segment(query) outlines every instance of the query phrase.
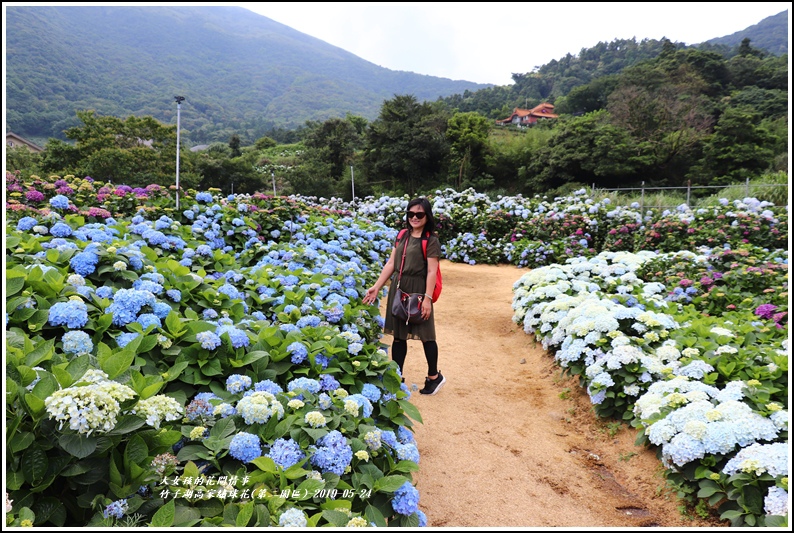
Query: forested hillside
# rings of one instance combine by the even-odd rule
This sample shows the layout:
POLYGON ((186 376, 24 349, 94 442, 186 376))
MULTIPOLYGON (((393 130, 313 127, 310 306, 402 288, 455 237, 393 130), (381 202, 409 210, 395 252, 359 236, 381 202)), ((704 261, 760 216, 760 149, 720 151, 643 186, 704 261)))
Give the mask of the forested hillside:
POLYGON ((508 117, 515 107, 529 108, 546 101, 553 103, 558 113, 573 113, 586 111, 569 105, 565 98, 575 88, 594 82, 608 89, 614 82, 614 75, 629 67, 659 56, 665 48, 665 41, 669 50, 681 50, 691 48, 718 53, 727 60, 740 53, 741 42, 746 38, 758 52, 778 56, 788 53, 788 12, 784 11, 744 30, 731 35, 713 39, 697 45, 688 47, 683 43, 674 43, 668 40, 643 39, 639 42, 635 39, 616 39, 610 42, 600 42, 590 48, 584 48, 576 55, 571 54, 537 67, 531 72, 511 74, 514 84, 507 86, 497 86, 473 91, 469 90, 442 99, 449 106, 463 112, 475 111, 487 117, 496 119, 508 117))
POLYGON ((149 115, 165 123, 176 124, 174 95, 184 95, 182 122, 184 142, 227 141, 231 134, 239 134, 245 142, 252 142, 276 125, 288 128, 350 113, 373 120, 384 100, 401 93, 411 93, 423 100, 483 88, 487 85, 385 69, 345 51, 240 7, 206 7, 8 6, 6 12, 7 128, 43 145, 49 137, 64 138, 63 130, 80 124, 74 111, 88 109, 117 117, 149 115))

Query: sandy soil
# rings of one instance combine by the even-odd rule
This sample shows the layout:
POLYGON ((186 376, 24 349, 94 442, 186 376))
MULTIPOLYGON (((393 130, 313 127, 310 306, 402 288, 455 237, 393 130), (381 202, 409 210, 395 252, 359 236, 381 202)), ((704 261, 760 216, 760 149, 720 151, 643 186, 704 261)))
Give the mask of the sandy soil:
MULTIPOLYGON (((427 514, 429 527, 497 527, 501 528, 592 527, 720 527, 721 523, 683 517, 674 494, 666 490, 661 465, 654 452, 634 445, 636 430, 624 425, 619 430, 594 415, 588 398, 575 379, 563 378, 551 355, 512 322, 512 284, 528 271, 511 266, 465 265, 441 261, 445 289, 435 307, 440 370, 448 380, 437 395, 427 397, 415 392, 410 399, 419 409, 425 423, 414 426, 421 457, 420 470, 415 476, 420 495, 420 508, 427 514)), ((405 372, 406 382, 422 387, 427 369, 420 341, 409 341, 405 372)), ((391 345, 391 336, 383 336, 383 342, 391 345)))

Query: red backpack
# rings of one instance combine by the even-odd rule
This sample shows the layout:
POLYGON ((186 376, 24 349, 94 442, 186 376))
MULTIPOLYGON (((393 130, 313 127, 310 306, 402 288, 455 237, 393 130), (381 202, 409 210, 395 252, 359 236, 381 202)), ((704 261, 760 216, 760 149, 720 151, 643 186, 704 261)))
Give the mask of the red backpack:
MULTIPOLYGON (((442 288, 442 273, 441 275, 440 264, 437 269, 435 286, 433 291, 431 300, 434 303, 439 299, 442 288)), ((430 234, 429 232, 425 232, 422 237, 422 248, 425 260, 427 263, 427 240, 430 234)), ((407 231, 407 229, 401 229, 398 235, 395 244, 395 248, 407 231)))

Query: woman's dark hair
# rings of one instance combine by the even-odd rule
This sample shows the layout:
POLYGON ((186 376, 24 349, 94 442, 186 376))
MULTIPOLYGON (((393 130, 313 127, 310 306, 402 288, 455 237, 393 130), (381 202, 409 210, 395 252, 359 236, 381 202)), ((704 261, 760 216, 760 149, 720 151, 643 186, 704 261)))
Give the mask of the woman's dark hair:
POLYGON ((404 222, 406 228, 410 230, 411 227, 407 217, 407 211, 410 211, 411 207, 418 205, 422 207, 426 215, 425 220, 424 232, 428 232, 432 235, 436 235, 436 223, 432 211, 432 207, 429 201, 425 198, 420 197, 410 200, 406 209, 406 216, 404 222))

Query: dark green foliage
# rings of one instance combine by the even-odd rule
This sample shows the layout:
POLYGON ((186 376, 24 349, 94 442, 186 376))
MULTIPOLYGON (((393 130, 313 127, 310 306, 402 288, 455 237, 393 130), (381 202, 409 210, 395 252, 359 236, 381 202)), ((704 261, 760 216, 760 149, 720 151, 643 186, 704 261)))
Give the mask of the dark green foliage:
MULTIPOLYGON (((458 171, 457 188, 462 190, 471 184, 474 177, 484 169, 488 148, 487 139, 491 124, 487 119, 478 113, 469 112, 467 113, 456 113, 448 120, 446 135, 450 145, 451 153, 458 171)), ((477 187, 480 191, 484 187, 477 187)))
POLYGON ((329 166, 330 176, 335 179, 340 178, 351 161, 355 150, 361 147, 363 141, 361 136, 359 136, 353 123, 346 119, 333 118, 321 123, 307 124, 307 131, 304 143, 307 147, 317 151, 317 157, 329 166))
POLYGON ((72 145, 53 138, 47 143, 42 163, 42 170, 52 173, 61 173, 92 177, 99 180, 136 186, 144 186, 154 183, 161 185, 169 185, 175 176, 176 156, 176 127, 161 124, 151 117, 139 117, 131 116, 124 120, 111 116, 99 116, 93 111, 78 111, 77 116, 83 124, 66 130, 66 137, 76 143, 72 145))
POLYGON ((240 149, 241 143, 239 135, 233 134, 229 141, 229 146, 231 153, 231 157, 238 157, 242 154, 240 149))
POLYGON ((636 173, 642 162, 636 155, 638 151, 636 144, 625 129, 610 124, 607 111, 600 111, 560 122, 546 147, 540 149, 528 167, 519 173, 532 191, 544 191, 557 188, 569 182, 593 183, 601 187, 613 187, 618 186, 636 173))
POLYGON ((708 184, 725 185, 753 177, 770 168, 774 154, 773 150, 774 138, 767 129, 759 125, 760 115, 750 107, 727 108, 714 128, 714 132, 706 141, 703 148, 703 157, 693 172, 693 182, 702 183, 699 179, 709 177, 708 184))
POLYGON ((367 132, 362 162, 368 181, 385 183, 391 191, 407 192, 410 196, 420 190, 427 190, 440 183, 450 152, 450 148, 445 136, 449 114, 442 106, 418 102, 414 95, 399 95, 384 102, 379 118, 372 122, 367 132))

